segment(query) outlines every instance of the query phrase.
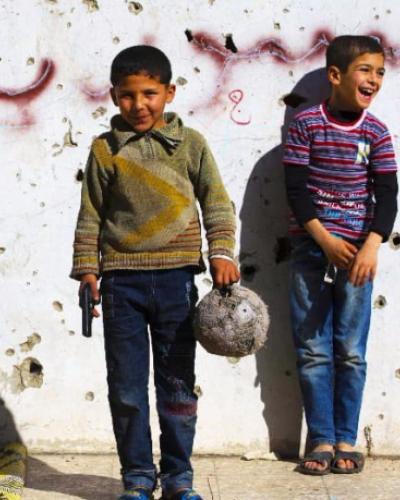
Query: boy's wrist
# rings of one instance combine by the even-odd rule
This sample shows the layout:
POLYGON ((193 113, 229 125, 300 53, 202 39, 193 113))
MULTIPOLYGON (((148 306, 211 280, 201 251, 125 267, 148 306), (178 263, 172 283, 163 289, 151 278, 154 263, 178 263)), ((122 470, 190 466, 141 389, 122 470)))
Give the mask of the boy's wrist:
POLYGON ((378 250, 383 240, 382 235, 379 234, 374 232, 370 232, 368 236, 363 245, 372 249, 378 250))
POLYGON ((211 255, 209 258, 210 261, 217 258, 222 259, 228 260, 229 261, 234 262, 234 259, 232 257, 222 254, 213 254, 215 255, 211 255))

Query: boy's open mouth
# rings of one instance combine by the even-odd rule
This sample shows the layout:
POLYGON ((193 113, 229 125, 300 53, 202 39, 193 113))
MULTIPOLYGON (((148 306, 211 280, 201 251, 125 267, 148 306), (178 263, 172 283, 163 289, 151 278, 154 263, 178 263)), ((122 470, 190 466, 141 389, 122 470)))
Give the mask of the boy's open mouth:
POLYGON ((371 97, 374 93, 375 91, 373 89, 367 88, 360 88, 358 89, 360 93, 361 94, 365 97, 371 97))

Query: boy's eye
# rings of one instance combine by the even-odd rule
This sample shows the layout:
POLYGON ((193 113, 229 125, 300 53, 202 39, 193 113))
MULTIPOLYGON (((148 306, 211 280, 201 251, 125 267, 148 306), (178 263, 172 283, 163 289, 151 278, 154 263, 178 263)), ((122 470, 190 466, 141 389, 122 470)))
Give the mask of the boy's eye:
POLYGON ((378 72, 377 72, 379 76, 383 77, 385 73, 385 69, 380 69, 382 70, 378 70, 378 72))

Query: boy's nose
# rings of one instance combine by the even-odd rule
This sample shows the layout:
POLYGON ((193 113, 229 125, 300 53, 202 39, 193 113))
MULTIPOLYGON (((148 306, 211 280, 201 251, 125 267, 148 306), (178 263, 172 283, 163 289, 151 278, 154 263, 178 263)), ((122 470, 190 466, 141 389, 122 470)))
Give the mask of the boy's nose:
POLYGON ((369 81, 375 85, 378 85, 380 78, 378 74, 374 72, 371 72, 369 76, 369 81))
POLYGON ((144 104, 143 98, 140 96, 138 96, 134 99, 133 106, 136 109, 142 109, 144 104))

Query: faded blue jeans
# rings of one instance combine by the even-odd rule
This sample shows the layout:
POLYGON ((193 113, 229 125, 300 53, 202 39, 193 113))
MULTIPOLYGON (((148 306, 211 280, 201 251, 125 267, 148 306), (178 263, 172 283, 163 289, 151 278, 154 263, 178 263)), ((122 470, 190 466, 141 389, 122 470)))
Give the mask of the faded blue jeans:
POLYGON ((115 271, 105 273, 101 283, 108 387, 113 426, 116 439, 124 487, 128 489, 137 486, 153 489, 156 483, 157 473, 153 460, 149 410, 148 390, 150 353, 149 344, 149 331, 152 346, 154 378, 161 435, 160 440, 161 455, 160 466, 160 475, 163 492, 168 495, 177 489, 192 486, 193 474, 190 459, 195 431, 197 408, 197 397, 194 393, 194 382, 195 341, 191 323, 193 310, 197 299, 193 268, 186 267, 180 269, 152 271, 115 271))
POLYGON ((356 441, 359 416, 366 375, 366 366, 365 355, 370 321, 372 282, 367 282, 363 287, 354 287, 348 280, 348 273, 344 270, 339 270, 333 283, 324 282, 324 277, 327 267, 327 260, 322 250, 310 236, 293 238, 290 297, 292 326, 297 358, 297 362, 310 443, 314 447, 319 444, 344 442, 354 445, 356 441))

